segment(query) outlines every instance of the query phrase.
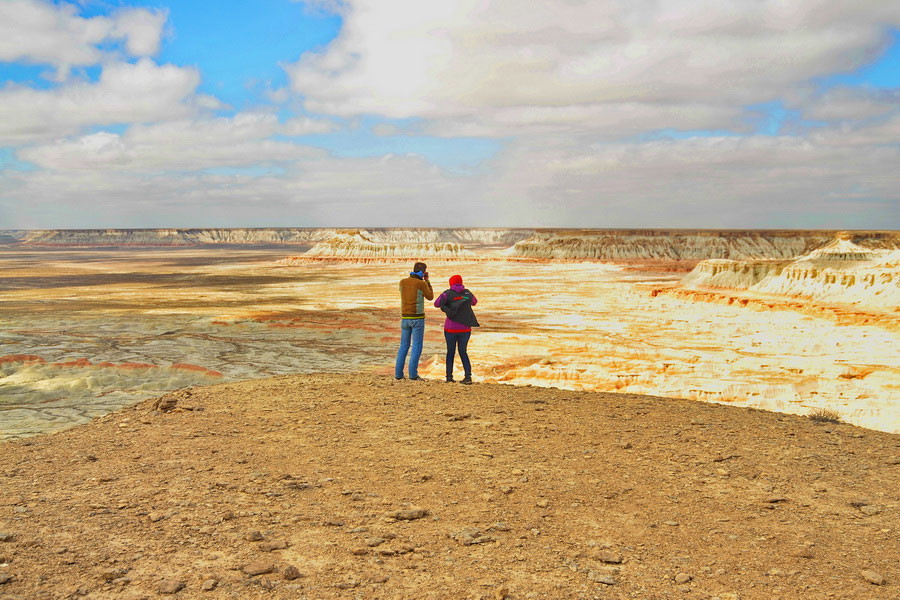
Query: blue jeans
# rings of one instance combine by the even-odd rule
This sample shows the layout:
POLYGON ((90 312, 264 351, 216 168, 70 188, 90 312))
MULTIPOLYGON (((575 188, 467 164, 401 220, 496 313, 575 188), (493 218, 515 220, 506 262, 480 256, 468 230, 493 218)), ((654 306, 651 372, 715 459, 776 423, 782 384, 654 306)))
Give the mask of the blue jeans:
POLYGON ((447 346, 446 363, 446 377, 451 378, 453 374, 455 355, 457 345, 464 370, 465 377, 471 377, 471 367, 467 352, 467 345, 471 335, 471 331, 458 333, 453 333, 445 331, 444 334, 447 346))
POLYGON ((423 341, 425 326, 425 321, 423 317, 422 319, 402 319, 401 324, 401 344, 397 355, 395 367, 395 378, 403 378, 403 369, 407 354, 411 350, 409 358, 409 377, 414 379, 418 376, 417 371, 423 345, 423 341))

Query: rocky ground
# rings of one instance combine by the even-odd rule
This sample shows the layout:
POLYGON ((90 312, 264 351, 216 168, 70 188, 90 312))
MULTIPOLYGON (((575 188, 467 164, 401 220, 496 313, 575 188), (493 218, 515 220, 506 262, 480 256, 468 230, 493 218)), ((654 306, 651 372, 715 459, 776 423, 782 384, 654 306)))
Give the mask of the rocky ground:
POLYGON ((489 598, 781 599, 900 598, 900 436, 761 411, 651 397, 491 385, 398 381, 383 376, 303 375, 180 390, 66 431, 0 444, 0 598, 266 598, 489 598))

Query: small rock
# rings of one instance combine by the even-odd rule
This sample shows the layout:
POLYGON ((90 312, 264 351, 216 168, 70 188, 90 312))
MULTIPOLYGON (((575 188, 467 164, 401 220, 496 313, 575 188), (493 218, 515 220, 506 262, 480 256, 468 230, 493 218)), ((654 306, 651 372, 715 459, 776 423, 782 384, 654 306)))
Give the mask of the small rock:
POLYGON ((605 563, 614 564, 618 564, 622 563, 622 556, 612 551, 605 550, 600 552, 597 556, 597 560, 605 563))
POLYGON ((168 516, 164 513, 155 511, 150 513, 148 517, 151 522, 158 522, 164 519, 168 516))
POLYGON ((11 574, 5 573, 0 573, 0 585, 8 583, 13 580, 13 576, 11 574))
POLYGON ((676 584, 686 584, 692 580, 692 576, 684 572, 680 572, 675 575, 674 580, 676 584))
POLYGON ((871 505, 864 505, 858 509, 864 514, 870 516, 876 515, 881 512, 881 508, 877 506, 871 505))
POLYGON ((0 542, 11 542, 15 540, 15 534, 10 533, 6 532, 0 532, 0 542))
POLYGON ((539 499, 536 503, 536 506, 542 508, 547 508, 549 505, 549 500, 545 499, 541 498, 543 499, 539 499))
POLYGON ((626 442, 622 444, 622 448, 626 450, 630 449, 633 447, 631 442, 626 442))
POLYGON ((376 547, 386 542, 385 538, 377 537, 373 537, 371 538, 367 538, 365 541, 366 546, 371 547, 376 547))
POLYGON ((257 531, 250 531, 246 536, 247 541, 254 542, 259 541, 263 541, 264 537, 261 532, 257 531))
POLYGON ((336 520, 328 520, 323 523, 327 526, 340 527, 342 527, 346 524, 342 521, 336 520))
POLYGON ((675 527, 679 526, 679 522, 675 521, 665 521, 664 524, 668 526, 675 527))
POLYGON ((885 580, 884 576, 877 572, 872 570, 864 570, 861 574, 864 579, 871 584, 880 586, 885 584, 885 580))
POLYGON ((123 568, 117 568, 115 569, 106 569, 100 573, 100 577, 103 581, 110 582, 117 579, 122 577, 127 574, 128 570, 123 568))
POLYGON ((524 470, 517 468, 515 468, 511 470, 511 474, 515 476, 520 476, 524 474, 524 470))
POLYGON ((283 575, 286 580, 294 580, 300 577, 301 575, 300 571, 295 566, 291 565, 286 567, 283 571, 283 575))
POLYGON ((397 520, 414 520, 426 517, 429 513, 427 509, 416 507, 414 507, 409 509, 397 511, 389 515, 391 517, 397 520))
POLYGON ((264 552, 270 552, 276 550, 280 550, 288 548, 288 543, 284 540, 277 540, 275 541, 264 542, 259 545, 259 549, 264 552))
POLYGON ((168 595, 176 594, 176 593, 184 588, 185 584, 180 581, 170 579, 166 579, 159 582, 157 589, 158 593, 168 595))
POLYGON ((502 587, 495 590, 494 596, 494 600, 506 600, 509 596, 509 591, 506 587, 502 587))
POLYGON ((364 548, 358 548, 351 550, 351 554, 355 555, 356 556, 363 556, 367 554, 368 554, 368 549, 364 548))
POLYGON ((201 586, 201 591, 211 591, 216 588, 218 584, 218 580, 210 578, 204 581, 201 586))
POLYGON ((450 535, 464 546, 468 546, 495 541, 497 537, 483 534, 478 528, 466 528, 450 535))
POLYGON ((588 572, 588 579, 593 582, 602 584, 607 585, 615 585, 617 582, 615 578, 609 574, 598 572, 592 570, 588 572))
POLYGON ((243 572, 251 576, 255 576, 270 573, 274 570, 273 564, 263 561, 257 561, 248 564, 243 567, 243 572))
POLYGON ((503 494, 507 495, 511 494, 514 490, 511 486, 505 485, 499 488, 499 489, 503 494))

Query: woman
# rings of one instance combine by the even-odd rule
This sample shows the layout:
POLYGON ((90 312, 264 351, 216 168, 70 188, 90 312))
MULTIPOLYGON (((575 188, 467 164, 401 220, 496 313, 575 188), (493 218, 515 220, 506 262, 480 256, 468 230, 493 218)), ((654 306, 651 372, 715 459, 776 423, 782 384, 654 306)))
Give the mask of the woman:
POLYGON ((472 383, 470 362, 467 353, 467 346, 471 333, 471 328, 480 326, 471 307, 477 304, 477 299, 472 292, 464 288, 461 275, 454 275, 449 280, 450 288, 442 293, 434 302, 434 306, 440 308, 447 316, 444 326, 444 334, 447 346, 446 363, 446 382, 453 382, 453 372, 456 349, 458 348, 464 371, 464 379, 460 382, 467 385, 472 383))

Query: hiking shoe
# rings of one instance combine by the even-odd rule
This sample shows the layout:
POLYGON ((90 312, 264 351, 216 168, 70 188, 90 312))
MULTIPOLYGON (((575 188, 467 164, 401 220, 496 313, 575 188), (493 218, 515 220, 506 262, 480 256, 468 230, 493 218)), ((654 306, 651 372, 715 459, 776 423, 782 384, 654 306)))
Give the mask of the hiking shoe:
POLYGON ((455 382, 455 379, 451 376, 447 376, 446 378, 446 382, 455 382))
POLYGON ((470 376, 468 376, 466 377, 460 381, 461 384, 470 385, 473 383, 473 382, 470 376))
POLYGON ((424 379, 420 377, 416 376, 417 377, 410 377, 409 380, 412 381, 424 381, 424 379))
POLYGON ((401 380, 405 379, 405 377, 401 377, 403 376, 399 377, 395 377, 395 380, 401 380))

